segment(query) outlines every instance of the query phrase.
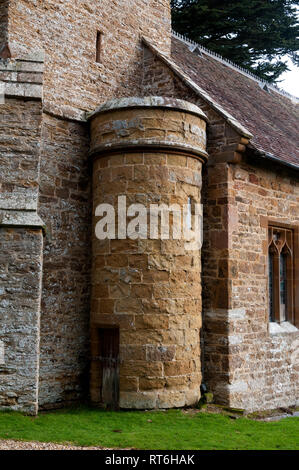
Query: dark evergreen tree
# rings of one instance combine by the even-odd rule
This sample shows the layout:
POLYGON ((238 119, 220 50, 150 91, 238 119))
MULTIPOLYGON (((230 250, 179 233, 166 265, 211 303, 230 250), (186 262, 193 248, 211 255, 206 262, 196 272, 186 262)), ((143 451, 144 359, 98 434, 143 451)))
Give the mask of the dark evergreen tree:
POLYGON ((278 77, 288 69, 286 61, 284 56, 289 56, 295 64, 299 65, 299 57, 298 53, 299 45, 299 35, 298 16, 296 12, 299 1, 285 0, 172 0, 173 18, 173 29, 179 33, 183 34, 211 50, 256 74, 261 78, 270 82, 277 82, 278 77))

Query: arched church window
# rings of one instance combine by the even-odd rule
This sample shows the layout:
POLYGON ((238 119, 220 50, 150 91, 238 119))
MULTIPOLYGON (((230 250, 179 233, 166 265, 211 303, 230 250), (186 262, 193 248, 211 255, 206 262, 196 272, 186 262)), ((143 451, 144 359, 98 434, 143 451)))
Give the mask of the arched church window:
POLYGON ((275 304, 274 293, 275 289, 274 287, 275 283, 274 276, 275 269, 274 267, 276 252, 275 248, 272 244, 269 248, 268 263, 268 268, 269 272, 268 276, 269 284, 269 320, 271 321, 275 321, 275 315, 274 308, 275 304))
POLYGON ((285 321, 294 322, 294 296, 295 290, 294 271, 295 267, 294 260, 294 231, 291 229, 273 226, 269 226, 268 235, 268 280, 269 302, 269 321, 283 322, 285 321))

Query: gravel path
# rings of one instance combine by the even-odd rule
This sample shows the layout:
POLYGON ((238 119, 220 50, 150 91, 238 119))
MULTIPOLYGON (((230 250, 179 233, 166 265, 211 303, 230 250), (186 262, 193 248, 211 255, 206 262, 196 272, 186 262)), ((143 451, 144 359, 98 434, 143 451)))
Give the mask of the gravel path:
POLYGON ((111 450, 107 448, 93 447, 79 447, 71 445, 62 445, 51 443, 30 442, 26 442, 9 440, 0 440, 0 450, 58 450, 111 450))

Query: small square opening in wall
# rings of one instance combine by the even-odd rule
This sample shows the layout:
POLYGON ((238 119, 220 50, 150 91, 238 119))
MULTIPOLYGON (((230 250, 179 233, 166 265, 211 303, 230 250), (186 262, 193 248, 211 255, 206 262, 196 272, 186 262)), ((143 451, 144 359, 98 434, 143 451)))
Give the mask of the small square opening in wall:
POLYGON ((101 63, 102 57, 102 39, 103 35, 102 32, 98 31, 97 33, 96 44, 96 61, 97 63, 101 63))

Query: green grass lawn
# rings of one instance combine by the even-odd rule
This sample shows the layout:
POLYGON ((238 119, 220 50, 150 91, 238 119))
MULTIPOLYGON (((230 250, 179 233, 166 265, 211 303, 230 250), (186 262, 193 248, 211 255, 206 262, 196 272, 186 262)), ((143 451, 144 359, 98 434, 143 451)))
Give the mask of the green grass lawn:
POLYGON ((233 419, 219 414, 199 413, 192 415, 186 415, 180 410, 175 410, 155 412, 119 412, 105 411, 84 407, 39 414, 36 418, 13 412, 0 412, 0 439, 8 439, 63 443, 67 442, 82 446, 96 446, 116 448, 155 449, 176 450, 183 449, 221 450, 236 449, 243 450, 274 449, 299 449, 299 418, 287 418, 277 422, 258 422, 245 418, 233 419))

